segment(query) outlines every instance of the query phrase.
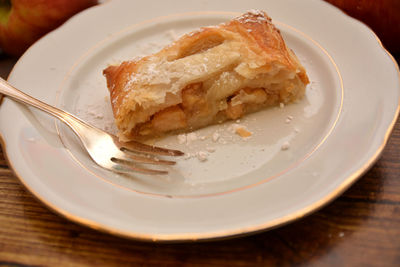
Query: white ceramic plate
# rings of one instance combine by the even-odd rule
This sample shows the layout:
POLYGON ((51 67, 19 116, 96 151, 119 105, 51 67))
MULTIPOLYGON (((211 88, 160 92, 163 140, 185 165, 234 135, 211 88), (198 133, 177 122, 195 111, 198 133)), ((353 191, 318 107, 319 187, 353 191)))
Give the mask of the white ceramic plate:
POLYGON ((9 78, 10 83, 37 98, 70 111, 100 127, 112 131, 110 106, 107 101, 107 89, 101 72, 108 64, 155 51, 176 37, 201 26, 216 25, 250 9, 263 9, 271 16, 288 44, 296 53, 306 68, 311 81, 305 98, 298 103, 281 108, 273 108, 250 115, 239 122, 253 132, 252 138, 245 140, 228 131, 232 122, 195 131, 198 138, 189 145, 179 143, 175 135, 158 141, 157 144, 180 149, 192 156, 200 151, 207 152, 207 160, 203 162, 196 157, 178 159, 177 165, 170 169, 170 175, 153 177, 141 175, 125 176, 114 174, 97 167, 89 158, 69 129, 40 112, 22 106, 6 99, 0 108, 0 130, 10 164, 24 185, 45 204, 60 214, 74 221, 96 229, 128 237, 146 240, 175 241, 220 238, 265 230, 301 218, 332 200, 345 190, 373 164, 383 149, 397 117, 399 104, 399 77, 397 65, 368 28, 322 1, 272 1, 250 0, 245 2, 219 1, 149 1, 135 2, 114 0, 81 13, 31 47, 16 65, 9 78), (215 142, 212 137, 217 132, 221 137, 215 142), (281 150, 285 143, 290 144, 289 149, 281 150))

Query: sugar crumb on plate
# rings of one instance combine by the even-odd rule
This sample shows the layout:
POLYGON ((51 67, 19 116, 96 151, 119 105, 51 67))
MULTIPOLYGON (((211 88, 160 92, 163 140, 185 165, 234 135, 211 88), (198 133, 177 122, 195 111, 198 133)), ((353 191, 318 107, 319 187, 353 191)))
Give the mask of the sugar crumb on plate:
POLYGON ((290 147, 290 143, 286 141, 286 142, 283 143, 281 147, 281 150, 288 150, 290 147))

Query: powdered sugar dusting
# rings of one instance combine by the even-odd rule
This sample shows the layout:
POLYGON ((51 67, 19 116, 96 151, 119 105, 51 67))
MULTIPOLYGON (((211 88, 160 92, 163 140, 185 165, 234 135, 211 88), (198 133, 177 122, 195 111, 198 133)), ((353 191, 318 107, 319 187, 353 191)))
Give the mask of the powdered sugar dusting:
MULTIPOLYGON (((225 145, 232 144, 236 143, 240 141, 246 141, 253 133, 248 130, 247 126, 236 123, 227 123, 218 125, 216 130, 211 133, 207 135, 201 135, 196 132, 183 133, 176 136, 179 145, 184 145, 186 151, 184 159, 197 158, 201 162, 207 161, 209 154, 217 151, 217 148, 211 144, 221 145, 225 145), (239 137, 241 139, 236 139, 239 137)), ((240 123, 240 120, 235 121, 240 123)))
POLYGON ((192 133, 188 133, 186 136, 186 144, 189 145, 193 142, 199 139, 198 138, 198 137, 196 133, 194 132, 190 132, 192 133))
POLYGON ((236 20, 241 21, 245 23, 264 23, 267 21, 271 21, 271 20, 268 16, 267 17, 263 11, 254 9, 251 9, 242 15, 234 19, 236 20))
POLYGON ((183 144, 186 143, 187 139, 186 134, 180 134, 177 136, 178 142, 179 144, 183 144))
POLYGON ((168 39, 172 42, 178 40, 179 37, 176 32, 172 29, 170 30, 169 30, 165 33, 168 39))
POLYGON ((117 130, 114 121, 114 119, 110 104, 110 99, 108 95, 103 98, 104 99, 97 102, 91 103, 86 105, 85 109, 77 108, 76 112, 79 118, 109 133, 116 134, 117 130))

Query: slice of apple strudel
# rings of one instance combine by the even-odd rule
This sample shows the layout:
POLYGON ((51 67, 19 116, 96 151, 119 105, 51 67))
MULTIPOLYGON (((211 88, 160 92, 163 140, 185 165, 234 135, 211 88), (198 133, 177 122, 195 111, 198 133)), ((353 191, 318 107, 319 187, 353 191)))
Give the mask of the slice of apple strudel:
POLYGON ((184 36, 155 54, 136 60, 126 61, 117 66, 111 65, 102 72, 106 78, 111 97, 113 111, 120 138, 125 141, 151 136, 159 136, 166 133, 188 131, 230 119, 237 119, 248 113, 256 111, 268 106, 292 102, 302 97, 309 81, 304 68, 295 55, 286 45, 279 31, 272 23, 264 11, 251 11, 226 23, 213 27, 205 27, 184 36))

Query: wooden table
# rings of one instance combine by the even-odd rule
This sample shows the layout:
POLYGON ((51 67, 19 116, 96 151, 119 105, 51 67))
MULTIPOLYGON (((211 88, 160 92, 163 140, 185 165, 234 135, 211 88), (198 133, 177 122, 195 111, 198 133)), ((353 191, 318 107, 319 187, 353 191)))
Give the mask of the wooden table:
MULTIPOLYGON (((51 212, 23 188, 8 166, 4 153, 0 149, 0 266, 57 266, 160 265, 237 266, 279 266, 296 265, 319 266, 400 266, 400 123, 398 122, 380 159, 369 172, 340 197, 321 210, 301 220, 271 231, 246 237, 216 242, 177 244, 147 243, 124 239, 101 233, 73 223, 51 212)), ((374 28, 379 36, 382 23, 392 28, 392 34, 385 28, 385 42, 399 62, 399 45, 397 40, 399 28, 400 0, 360 1, 329 0, 351 14, 362 19, 374 28), (373 1, 372 10, 385 10, 377 16, 365 15, 362 11, 368 11, 373 1), (386 10, 391 5, 398 9, 386 10)), ((15 61, 4 57, 0 59, 0 75, 5 77, 15 61)))

